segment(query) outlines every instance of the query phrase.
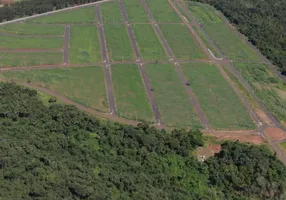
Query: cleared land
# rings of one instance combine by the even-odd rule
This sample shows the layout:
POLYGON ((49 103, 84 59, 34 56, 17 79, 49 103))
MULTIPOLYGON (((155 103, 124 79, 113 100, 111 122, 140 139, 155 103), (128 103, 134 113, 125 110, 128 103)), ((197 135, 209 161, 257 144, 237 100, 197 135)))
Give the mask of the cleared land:
POLYGON ((22 37, 12 36, 8 36, 0 35, 0 48, 15 49, 35 48, 48 49, 59 49, 63 48, 63 38, 58 37, 50 38, 36 38, 28 37, 20 36, 22 37))
POLYGON ((154 90, 155 97, 160 111, 162 120, 167 126, 178 127, 191 127, 198 126, 199 124, 193 111, 192 105, 188 96, 180 82, 177 74, 174 68, 171 64, 152 64, 144 66, 149 77, 152 87, 154 90))
POLYGON ((157 22, 182 22, 180 18, 176 13, 168 2, 167 0, 146 0, 146 1, 153 16, 157 22))
POLYGON ((122 2, 124 2, 127 14, 128 14, 128 17, 131 22, 141 23, 148 22, 149 20, 141 3, 140 0, 125 0, 122 2))
POLYGON ((70 63, 75 64, 96 63, 100 62, 101 60, 100 46, 99 42, 98 31, 96 26, 72 26, 71 29, 70 53, 70 63))
POLYGON ((4 26, 0 26, 0 32, 18 34, 24 34, 43 35, 63 35, 64 33, 64 26, 49 26, 39 25, 20 23, 11 23, 13 24, 8 24, 4 26))
POLYGON ((78 103, 91 108, 104 112, 108 112, 107 101, 103 71, 101 67, 81 67, 79 68, 73 68, 47 69, 24 71, 9 71, 1 73, 0 76, 1 77, 7 80, 13 80, 25 82, 29 81, 33 84, 39 84, 54 91, 58 92, 62 94, 68 98, 78 103))
POLYGON ((122 17, 122 15, 120 11, 119 5, 117 1, 113 2, 110 2, 103 4, 100 5, 100 7, 103 23, 124 23, 124 21, 122 17))
POLYGON ((195 41, 191 34, 185 25, 179 24, 160 24, 160 28, 167 41, 171 48, 176 58, 182 60, 191 60, 205 58, 206 56, 203 51, 195 41))
POLYGON ((135 37, 139 46, 140 52, 143 59, 144 60, 167 60, 168 58, 166 55, 164 50, 156 34, 153 29, 152 25, 148 24, 144 25, 132 25, 133 30, 135 35, 135 37))
POLYGON ((234 63, 235 68, 241 73, 244 78, 254 90, 257 95, 270 110, 274 116, 282 122, 286 122, 286 84, 281 81, 277 76, 273 74, 268 70, 267 65, 260 64, 240 63, 234 63))
POLYGON ((43 52, 35 53, 3 53, 3 51, 0 55, 0 67, 7 67, 26 66, 46 65, 55 64, 61 64, 63 60, 63 55, 61 52, 57 52, 41 53, 43 52))
POLYGON ((202 26, 206 32, 229 59, 236 60, 252 60, 257 61, 261 59, 249 45, 242 42, 241 38, 232 30, 228 26, 217 14, 214 8, 208 5, 195 2, 190 2, 190 9, 192 13, 196 19, 202 26))
POLYGON ((251 129, 255 127, 246 109, 242 105, 239 99, 235 93, 222 76, 216 66, 203 63, 192 63, 181 65, 182 69, 192 89, 196 95, 200 103, 202 109, 205 113, 210 123, 213 128, 222 129, 251 129))
POLYGON ((112 76, 114 93, 116 102, 117 110, 118 115, 124 117, 131 119, 141 120, 143 121, 154 122, 154 119, 150 104, 145 90, 139 70, 137 65, 114 65, 110 68, 112 68, 112 76))
POLYGON ((114 61, 134 60, 134 56, 130 40, 128 36, 126 28, 124 24, 108 24, 104 26, 104 30, 105 32, 107 45, 109 54, 111 55, 111 59, 114 61))
POLYGON ((65 11, 46 16, 40 17, 30 20, 26 21, 29 23, 33 23, 52 24, 57 24, 76 23, 92 23, 96 21, 95 16, 95 8, 94 6, 90 6, 90 7, 81 8, 77 9, 74 9, 70 11, 65 11))

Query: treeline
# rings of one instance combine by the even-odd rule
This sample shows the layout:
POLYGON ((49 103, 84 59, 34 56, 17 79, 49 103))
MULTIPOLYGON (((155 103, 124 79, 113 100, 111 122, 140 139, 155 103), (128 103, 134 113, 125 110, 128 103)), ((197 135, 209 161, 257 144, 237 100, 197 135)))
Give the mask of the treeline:
POLYGON ((237 0, 233 1, 227 0, 195 0, 203 3, 207 3, 212 5, 222 12, 232 23, 236 24, 238 28, 243 34, 247 36, 250 41, 267 57, 276 65, 281 68, 282 74, 286 75, 286 6, 286 0, 237 0))
POLYGON ((0 8, 0 22, 6 21, 26 16, 30 16, 34 14, 39 14, 47 12, 64 8, 75 5, 77 5, 94 2, 99 1, 97 0, 26 0, 22 1, 18 1, 13 4, 9 6, 5 5, 5 6, 0 8))
POLYGON ((150 127, 145 124, 140 124, 136 127, 97 120, 71 106, 52 104, 48 107, 44 106, 36 91, 23 88, 17 85, 0 83, 0 199, 50 200, 55 199, 93 200, 106 199, 139 200, 192 199, 196 200, 267 199, 285 199, 286 179, 286 168, 267 148, 243 144, 236 142, 227 142, 222 145, 222 151, 202 164, 194 157, 195 148, 205 145, 202 133, 198 130, 175 130, 170 133, 150 127))

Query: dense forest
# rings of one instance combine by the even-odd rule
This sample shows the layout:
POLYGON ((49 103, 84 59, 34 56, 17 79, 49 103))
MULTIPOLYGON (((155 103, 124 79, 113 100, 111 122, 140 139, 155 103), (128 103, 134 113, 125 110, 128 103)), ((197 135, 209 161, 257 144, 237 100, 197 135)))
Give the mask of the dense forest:
POLYGON ((195 0, 203 3, 207 3, 212 5, 222 12, 232 23, 236 24, 238 28, 242 33, 248 37, 249 41, 253 43, 262 53, 276 65, 281 68, 282 74, 286 75, 286 6, 286 0, 237 0, 233 1, 227 0, 195 0))
POLYGON ((145 124, 140 124, 136 127, 98 120, 70 106, 51 103, 48 107, 42 103, 36 91, 21 87, 14 84, 0 83, 0 199, 11 200, 51 200, 70 199, 79 200, 120 199, 124 200, 133 199, 140 200, 181 199, 211 199, 285 199, 286 179, 286 167, 265 147, 248 145, 237 142, 226 142, 222 144, 222 151, 211 158, 202 163, 197 160, 194 153, 196 148, 204 145, 204 139, 202 133, 198 130, 174 130, 170 133, 163 130, 158 130, 145 124))
POLYGON ((68 7, 70 6, 77 5, 94 2, 99 1, 97 0, 26 0, 22 1, 18 1, 13 4, 9 5, 11 6, 5 5, 4 7, 0 7, 0 22, 6 21, 26 16, 30 16, 34 14, 39 14, 68 7))

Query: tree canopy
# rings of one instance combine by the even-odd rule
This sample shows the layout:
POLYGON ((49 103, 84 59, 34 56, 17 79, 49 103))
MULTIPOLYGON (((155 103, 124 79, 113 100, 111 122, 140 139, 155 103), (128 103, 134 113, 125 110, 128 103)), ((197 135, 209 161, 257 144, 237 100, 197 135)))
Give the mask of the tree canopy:
POLYGON ((204 145, 204 139, 202 133, 198 130, 174 130, 170 133, 163 130, 158 130, 145 124, 140 124, 136 127, 98 120, 70 106, 50 103, 50 106, 45 106, 39 98, 37 92, 14 84, 0 83, 0 199, 11 200, 25 199, 30 200, 73 199, 77 200, 84 199, 88 200, 99 199, 157 199, 247 199, 251 198, 260 199, 285 199, 286 167, 265 147, 255 146, 230 142, 223 143, 221 152, 203 163, 199 162, 196 158, 194 152, 196 148, 204 145))

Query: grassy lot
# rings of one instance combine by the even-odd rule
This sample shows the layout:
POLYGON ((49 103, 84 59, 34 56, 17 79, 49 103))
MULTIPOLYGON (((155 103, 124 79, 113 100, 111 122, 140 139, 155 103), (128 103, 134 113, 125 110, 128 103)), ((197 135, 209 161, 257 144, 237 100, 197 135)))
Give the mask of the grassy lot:
POLYGON ((145 66, 146 70, 151 82, 152 87, 154 90, 155 97, 160 111, 161 117, 163 121, 167 126, 184 128, 189 127, 193 127, 199 124, 193 111, 192 105, 188 96, 180 82, 177 74, 174 68, 171 64, 151 64, 145 66))
POLYGON ((134 56, 130 40, 128 36, 126 28, 124 24, 108 24, 104 26, 104 27, 106 38, 107 45, 110 56, 111 54, 111 58, 113 61, 130 60, 134 60, 134 56))
POLYGON ((3 51, 0 55, 0 67, 12 67, 29 66, 42 65, 57 64, 61 64, 63 60, 63 53, 61 52, 54 52, 44 53, 40 52, 40 53, 14 53, 3 53, 3 51))
POLYGON ((92 6, 88 7, 75 9, 68 11, 64 11, 53 14, 46 16, 36 18, 26 21, 29 23, 35 23, 52 24, 71 23, 92 23, 96 21, 95 8, 95 6, 92 6))
POLYGON ((149 20, 148 16, 147 16, 143 7, 140 1, 141 0, 124 0, 125 8, 128 15, 129 20, 132 22, 138 22, 136 23, 143 22, 148 22, 149 20))
POLYGON ((243 42, 236 32, 229 27, 223 21, 217 14, 215 11, 215 9, 208 5, 194 2, 190 2, 190 8, 193 14, 196 19, 203 27, 206 32, 213 40, 224 53, 228 57, 233 60, 260 60, 259 56, 250 46, 243 42))
POLYGON ((152 27, 152 25, 147 24, 145 25, 133 25, 132 27, 138 44, 140 49, 140 52, 144 60, 164 60, 168 59, 164 50, 157 36, 152 27))
POLYGON ((0 48, 17 49, 32 48, 51 49, 59 49, 63 48, 63 42, 64 42, 62 37, 46 38, 36 38, 28 37, 20 36, 22 37, 12 36, 8 36, 0 35, 0 48))
POLYGON ((16 23, 11 23, 13 24, 9 24, 2 26, 0 26, 0 32, 10 33, 19 34, 24 34, 43 35, 64 35, 64 26, 52 26, 36 25, 32 24, 16 23))
POLYGON ((150 104, 147 95, 145 91, 144 85, 137 65, 112 65, 112 76, 114 93, 116 101, 118 115, 126 118, 144 121, 154 122, 154 119, 150 104))
POLYGON ((226 80, 222 77, 219 71, 216 66, 203 63, 193 63, 191 64, 186 64, 182 65, 182 69, 192 89, 196 95, 198 99, 202 109, 205 113, 210 123, 213 128, 222 129, 251 129, 255 127, 247 111, 243 106, 236 94, 228 84, 226 80))
POLYGON ((97 63, 101 61, 100 45, 99 40, 97 27, 95 26, 72 26, 71 29, 70 53, 70 63, 74 64, 93 63, 97 63))
POLYGON ((124 21, 122 15, 120 11, 119 5, 117 1, 113 2, 111 2, 105 3, 100 5, 100 7, 103 23, 123 23, 124 21))
POLYGON ((286 84, 284 83, 276 76, 269 71, 266 65, 260 64, 236 63, 234 65, 244 78, 250 85, 254 90, 257 95, 267 106, 275 117, 281 121, 286 123, 286 84))
POLYGON ((44 87, 48 88, 59 93, 76 102, 85 106, 104 112, 108 112, 106 92, 105 89, 104 73, 101 67, 78 67, 80 68, 51 69, 47 69, 24 71, 11 71, 3 72, 0 77, 8 80, 12 80, 25 82, 29 81, 33 84, 40 84, 44 87))
POLYGON ((281 142, 280 145, 284 150, 286 153, 286 142, 281 142))
POLYGON ((153 16, 157 22, 182 22, 180 18, 177 14, 173 9, 172 7, 168 2, 168 0, 146 0, 146 1, 153 16))
POLYGON ((161 24, 160 27, 165 37, 173 52, 177 59, 186 60, 192 60, 196 59, 205 58, 206 56, 203 51, 200 47, 195 41, 195 40, 185 25, 177 24, 161 24))

